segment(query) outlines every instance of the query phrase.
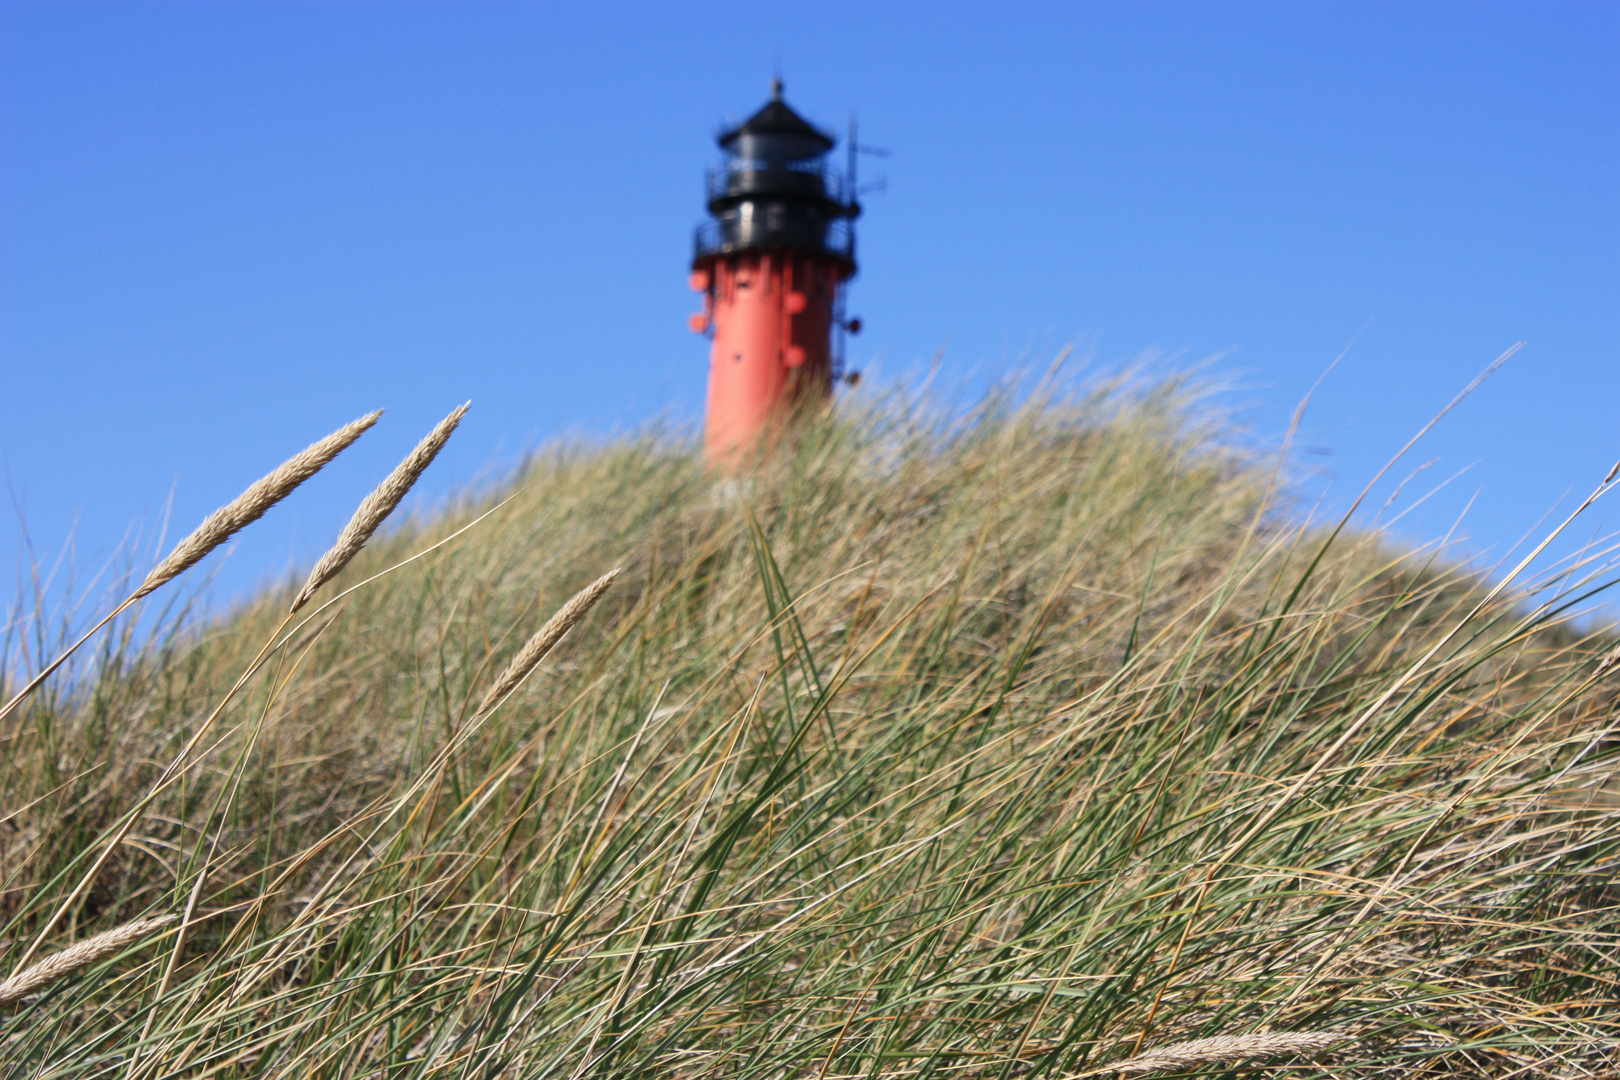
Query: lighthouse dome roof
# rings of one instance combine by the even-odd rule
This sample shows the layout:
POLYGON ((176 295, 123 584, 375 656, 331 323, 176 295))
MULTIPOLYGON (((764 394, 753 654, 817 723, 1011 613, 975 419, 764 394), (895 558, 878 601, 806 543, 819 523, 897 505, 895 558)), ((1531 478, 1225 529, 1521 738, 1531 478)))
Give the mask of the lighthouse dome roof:
POLYGON ((742 123, 722 132, 718 138, 719 145, 729 150, 739 138, 749 135, 779 135, 794 136, 809 140, 819 146, 822 153, 834 146, 835 140, 808 122, 785 103, 781 97, 781 86, 779 81, 773 85, 773 99, 742 123))

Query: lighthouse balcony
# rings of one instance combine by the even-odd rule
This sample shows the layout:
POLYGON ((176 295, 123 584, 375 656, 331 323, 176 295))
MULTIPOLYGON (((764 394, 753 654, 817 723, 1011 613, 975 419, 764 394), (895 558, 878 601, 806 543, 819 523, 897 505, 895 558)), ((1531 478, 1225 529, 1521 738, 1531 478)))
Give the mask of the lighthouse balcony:
POLYGON ((704 223, 694 231, 694 264, 718 257, 750 251, 786 249, 812 254, 827 254, 853 265, 855 244, 853 228, 848 220, 837 219, 818 221, 796 216, 766 214, 704 223))
POLYGON ((754 159, 733 158, 724 165, 709 169, 706 178, 706 198, 711 206, 740 198, 770 196, 824 200, 841 206, 850 203, 853 197, 842 173, 818 160, 798 161, 783 164, 754 159))

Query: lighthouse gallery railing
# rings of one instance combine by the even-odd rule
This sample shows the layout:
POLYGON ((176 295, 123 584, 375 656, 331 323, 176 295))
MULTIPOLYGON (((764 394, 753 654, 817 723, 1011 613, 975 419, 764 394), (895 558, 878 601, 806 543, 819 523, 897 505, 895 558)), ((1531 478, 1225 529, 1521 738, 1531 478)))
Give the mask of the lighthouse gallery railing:
POLYGON ((854 262, 854 232, 849 221, 845 219, 834 219, 827 222, 820 245, 805 245, 800 237, 785 235, 775 236, 768 227, 739 232, 733 228, 733 236, 728 242, 721 222, 710 221, 697 226, 694 237, 694 262, 711 257, 749 250, 762 250, 778 247, 804 248, 808 252, 821 252, 854 262))

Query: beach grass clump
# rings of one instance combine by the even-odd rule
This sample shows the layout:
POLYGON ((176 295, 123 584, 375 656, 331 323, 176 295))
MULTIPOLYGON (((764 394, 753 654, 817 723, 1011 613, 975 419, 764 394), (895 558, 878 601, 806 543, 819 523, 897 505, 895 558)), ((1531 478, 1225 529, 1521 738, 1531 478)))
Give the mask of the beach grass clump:
POLYGON ((907 401, 808 423, 752 470, 716 478, 687 441, 654 432, 603 445, 561 444, 534 455, 510 480, 354 546, 317 603, 290 583, 217 621, 155 638, 150 652, 79 690, 24 702, 0 777, 0 914, 9 972, 41 938, 51 950, 137 920, 183 914, 186 928, 3 1005, 0 1074, 21 1076, 822 1078, 1280 1074, 1325 1077, 1613 1077, 1620 1038, 1620 847, 1614 639, 1568 620, 1603 577, 1595 564, 1493 590, 1445 557, 1305 520, 1281 473, 1173 384, 991 400, 967 416, 907 401))

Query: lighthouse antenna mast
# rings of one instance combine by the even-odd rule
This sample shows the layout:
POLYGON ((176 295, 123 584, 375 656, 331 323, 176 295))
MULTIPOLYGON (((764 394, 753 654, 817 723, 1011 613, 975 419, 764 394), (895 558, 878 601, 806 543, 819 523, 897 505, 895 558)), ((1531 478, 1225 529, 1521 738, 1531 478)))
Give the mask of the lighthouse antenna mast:
POLYGON ((847 147, 847 186, 848 198, 853 202, 857 196, 858 188, 856 180, 857 158, 857 116, 852 110, 850 114, 847 147))

